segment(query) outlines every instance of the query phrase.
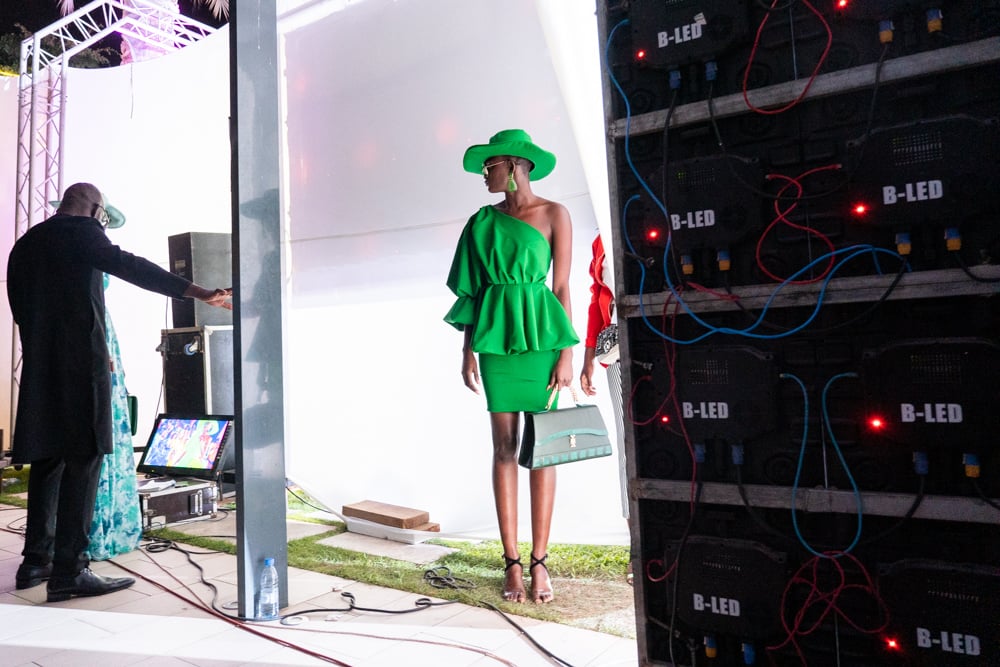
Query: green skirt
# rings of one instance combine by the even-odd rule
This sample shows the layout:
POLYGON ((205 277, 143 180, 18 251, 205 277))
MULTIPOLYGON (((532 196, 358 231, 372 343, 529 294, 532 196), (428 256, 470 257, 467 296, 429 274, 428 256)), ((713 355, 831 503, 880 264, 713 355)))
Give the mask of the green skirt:
MULTIPOLYGON (((534 412, 544 410, 552 391, 547 389, 552 371, 559 357, 559 350, 550 350, 507 355, 479 353, 479 368, 489 412, 534 412)), ((553 409, 557 403, 558 397, 553 404, 553 409)))

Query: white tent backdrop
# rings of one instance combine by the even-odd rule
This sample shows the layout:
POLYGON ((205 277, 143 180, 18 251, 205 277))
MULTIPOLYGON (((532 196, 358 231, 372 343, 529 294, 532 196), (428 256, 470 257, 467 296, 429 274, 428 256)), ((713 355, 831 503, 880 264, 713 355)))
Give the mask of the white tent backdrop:
POLYGON ((18 109, 18 80, 14 77, 0 77, 0 156, 4 158, 0 162, 0 210, 7 214, 0 217, 0 226, 4 231, 0 233, 0 280, 4 281, 4 305, 0 309, 0 378, 4 378, 0 383, 0 427, 3 431, 2 450, 10 449, 10 423, 11 375, 13 325, 9 309, 6 305, 6 270, 7 258, 14 239, 14 218, 16 207, 16 176, 18 109))
MULTIPOLYGON (((444 285, 454 245, 467 217, 491 198, 479 177, 460 170, 463 149, 506 127, 522 127, 560 159, 554 174, 534 186, 539 195, 565 203, 574 219, 573 315, 582 339, 587 320, 590 246, 599 225, 590 193, 596 175, 599 201, 607 202, 601 122, 599 78, 594 7, 580 14, 579 2, 411 0, 349 2, 309 3, 310 22, 293 12, 284 14, 285 209, 287 273, 286 389, 287 475, 332 509, 364 498, 428 510, 444 533, 478 537, 497 536, 490 481, 491 447, 484 399, 468 391, 460 381, 461 334, 441 321, 453 298, 444 285), (584 76, 569 83, 557 69, 592 68, 589 89, 584 76), (566 29, 575 19, 585 27, 583 33, 566 29), (552 21, 564 9, 566 22, 552 21)), ((167 236, 188 231, 229 231, 228 36, 224 31, 174 55, 115 69, 71 72, 64 183, 87 179, 100 185, 129 218, 125 227, 109 234, 125 248, 166 265, 167 236)), ((616 459, 609 457, 560 469, 552 540, 568 542, 626 543, 627 527, 621 516, 616 459)), ((140 438, 151 423, 162 377, 158 330, 168 326, 166 299, 117 283, 109 289, 108 302, 121 340, 129 389, 141 398, 140 438)), ((529 538, 527 472, 521 472, 521 539, 529 538)), ((613 422, 603 372, 597 372, 598 402, 610 427, 613 422)), ((574 356, 578 374, 583 354, 582 345, 574 356)))

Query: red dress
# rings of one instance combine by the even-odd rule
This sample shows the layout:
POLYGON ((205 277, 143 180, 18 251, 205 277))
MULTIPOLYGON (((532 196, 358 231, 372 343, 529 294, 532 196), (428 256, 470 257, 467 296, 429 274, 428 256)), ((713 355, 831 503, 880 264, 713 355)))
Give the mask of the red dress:
POLYGON ((592 244, 593 257, 590 265, 589 272, 593 281, 591 287, 591 301, 589 306, 585 347, 596 348, 598 333, 612 323, 612 308, 614 297, 612 290, 603 280, 603 270, 606 257, 601 237, 599 233, 592 244))

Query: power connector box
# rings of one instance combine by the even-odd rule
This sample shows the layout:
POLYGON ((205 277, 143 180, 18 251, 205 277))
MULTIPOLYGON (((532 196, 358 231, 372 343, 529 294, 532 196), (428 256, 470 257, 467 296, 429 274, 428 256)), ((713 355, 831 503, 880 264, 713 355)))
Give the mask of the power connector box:
POLYGON ((155 490, 139 490, 139 496, 144 531, 165 527, 170 524, 185 521, 212 518, 218 511, 218 487, 214 482, 194 479, 178 479, 172 487, 155 490))

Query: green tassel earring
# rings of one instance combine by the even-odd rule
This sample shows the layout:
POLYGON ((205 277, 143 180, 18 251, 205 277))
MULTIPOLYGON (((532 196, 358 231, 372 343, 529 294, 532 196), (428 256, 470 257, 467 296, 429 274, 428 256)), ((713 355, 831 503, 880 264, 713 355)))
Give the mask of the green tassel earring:
POLYGON ((517 188, 517 185, 514 179, 514 167, 512 164, 511 170, 509 174, 507 184, 507 188, 509 192, 516 192, 517 188))

